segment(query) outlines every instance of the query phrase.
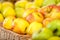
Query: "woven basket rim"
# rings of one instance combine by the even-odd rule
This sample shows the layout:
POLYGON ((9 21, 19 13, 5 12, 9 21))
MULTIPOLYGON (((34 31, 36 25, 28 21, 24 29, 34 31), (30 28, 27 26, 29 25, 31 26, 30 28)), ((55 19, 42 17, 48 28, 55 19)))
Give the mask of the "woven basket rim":
POLYGON ((13 33, 20 36, 32 36, 30 35, 25 35, 16 33, 10 30, 8 30, 0 26, 0 29, 7 32, 13 33))

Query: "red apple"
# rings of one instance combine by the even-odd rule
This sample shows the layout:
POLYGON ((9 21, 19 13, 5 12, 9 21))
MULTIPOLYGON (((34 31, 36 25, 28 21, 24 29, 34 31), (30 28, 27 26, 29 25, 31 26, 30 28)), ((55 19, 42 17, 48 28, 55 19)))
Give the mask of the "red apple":
POLYGON ((50 11, 51 13, 52 9, 58 7, 55 5, 48 5, 50 6, 43 7, 40 9, 38 11, 43 14, 44 17, 46 18, 50 17, 50 11))
POLYGON ((42 14, 38 12, 34 12, 30 14, 26 17, 26 19, 27 21, 31 23, 31 22, 35 21, 40 22, 42 22, 44 18, 42 14))
POLYGON ((26 9, 23 15, 23 18, 27 17, 27 16, 36 11, 38 11, 34 8, 28 8, 30 9, 26 9))
POLYGON ((50 14, 51 14, 50 17, 54 19, 60 18, 60 7, 56 6, 58 7, 53 8, 50 14))

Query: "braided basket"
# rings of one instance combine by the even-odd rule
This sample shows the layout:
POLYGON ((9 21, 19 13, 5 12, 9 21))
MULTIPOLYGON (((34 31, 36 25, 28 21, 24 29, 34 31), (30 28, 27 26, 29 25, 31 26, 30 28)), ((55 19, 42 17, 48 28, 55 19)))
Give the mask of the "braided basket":
POLYGON ((13 32, 9 30, 7 30, 2 27, 2 23, 0 23, 0 40, 31 40, 31 36, 29 35, 21 35, 13 32))

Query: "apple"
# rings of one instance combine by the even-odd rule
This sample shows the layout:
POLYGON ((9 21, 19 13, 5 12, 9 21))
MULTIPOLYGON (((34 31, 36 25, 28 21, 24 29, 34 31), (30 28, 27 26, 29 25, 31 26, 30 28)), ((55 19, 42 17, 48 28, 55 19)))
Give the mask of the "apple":
POLYGON ((2 3, 2 7, 4 8, 5 7, 12 7, 13 9, 13 4, 10 2, 5 1, 5 2, 2 3))
POLYGON ((35 33, 33 33, 32 38, 32 40, 46 40, 53 36, 53 35, 52 31, 46 28, 42 28, 41 30, 35 33))
POLYGON ((18 8, 15 8, 16 13, 16 17, 23 17, 23 15, 25 11, 25 9, 17 7, 18 8))
POLYGON ((23 1, 33 2, 35 0, 20 0, 23 1))
POLYGON ((4 8, 3 15, 4 17, 13 16, 15 16, 15 10, 13 8, 9 7, 8 6, 5 10, 4 8))
POLYGON ((41 7, 44 1, 45 0, 34 0, 33 4, 34 2, 34 6, 35 5, 39 7, 41 7))
POLYGON ((56 36, 60 36, 60 19, 56 19, 52 21, 46 26, 46 27, 51 30, 54 34, 56 36))
POLYGON ((0 1, 0 12, 2 8, 2 3, 0 1))
POLYGON ((23 15, 23 18, 26 18, 27 16, 35 11, 37 11, 36 8, 29 8, 28 10, 27 8, 23 15))
POLYGON ((24 13, 23 18, 24 18, 30 23, 34 21, 42 22, 44 18, 42 14, 41 13, 36 10, 38 9, 31 9, 29 10, 28 10, 24 13))
POLYGON ((56 0, 44 0, 43 4, 41 5, 44 6, 55 5, 56 5, 56 0))
POLYGON ((16 18, 12 16, 8 16, 10 17, 6 17, 3 22, 3 27, 6 29, 11 30, 13 27, 13 20, 16 18))
POLYGON ((41 23, 34 21, 36 22, 32 22, 29 26, 30 27, 27 27, 26 33, 31 35, 32 34, 38 31, 43 27, 41 23))
POLYGON ((2 14, 0 12, 0 23, 4 21, 4 18, 2 14))
POLYGON ((53 8, 50 14, 51 14, 50 17, 54 19, 60 18, 60 8, 58 6, 55 8, 53 8))
POLYGON ((33 2, 29 2, 28 4, 27 2, 25 9, 34 8, 38 9, 41 8, 35 5, 34 4, 33 2))
POLYGON ((48 39, 49 40, 60 40, 60 37, 54 36, 48 39))
POLYGON ((55 5, 48 5, 50 6, 46 6, 39 9, 38 12, 42 13, 45 18, 49 18, 51 14, 49 13, 53 10, 51 9, 58 7, 55 5))
POLYGON ((13 9, 14 5, 10 2, 5 1, 5 2, 2 3, 2 12, 8 7, 12 7, 13 9))
POLYGON ((53 19, 51 18, 50 18, 46 18, 43 20, 43 24, 45 28, 53 19))
POLYGON ((24 19, 20 18, 16 18, 13 23, 14 23, 14 26, 13 31, 17 33, 21 33, 24 34, 26 29, 29 25, 29 23, 24 19))
POLYGON ((57 6, 60 6, 60 3, 58 3, 57 6))
POLYGON ((41 22, 43 21, 43 15, 42 14, 38 12, 33 12, 35 13, 32 13, 26 17, 26 20, 31 23, 32 22, 34 21, 41 22))
POLYGON ((17 7, 24 8, 25 8, 25 7, 28 2, 26 1, 17 1, 15 4, 15 9, 17 7))
POLYGON ((25 9, 28 9, 34 6, 33 3, 34 2, 29 2, 28 4, 27 2, 25 9))
POLYGON ((60 4, 60 0, 56 0, 57 5, 59 2, 60 4))

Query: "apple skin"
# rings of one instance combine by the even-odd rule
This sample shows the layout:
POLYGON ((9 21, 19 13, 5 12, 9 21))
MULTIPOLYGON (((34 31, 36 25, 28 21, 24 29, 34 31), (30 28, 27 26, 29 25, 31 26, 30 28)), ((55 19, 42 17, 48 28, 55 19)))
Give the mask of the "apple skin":
POLYGON ((2 3, 0 1, 0 13, 2 9, 2 3))
POLYGON ((49 18, 51 14, 49 13, 53 10, 51 9, 58 7, 55 5, 51 5, 43 7, 37 11, 41 13, 42 13, 45 18, 49 18))
POLYGON ((47 28, 51 30, 54 34, 56 36, 60 36, 60 20, 58 19, 51 21, 47 26, 47 28))
POLYGON ((53 8, 50 14, 51 14, 50 17, 54 19, 56 19, 60 18, 60 7, 56 6, 58 7, 53 8))
POLYGON ((12 16, 8 16, 10 17, 6 17, 3 22, 3 26, 5 29, 12 30, 13 26, 13 20, 16 18, 12 16))
POLYGON ((0 23, 4 21, 4 18, 2 14, 0 12, 0 23))
POLYGON ((38 12, 32 12, 34 13, 30 13, 26 18, 26 19, 29 23, 34 22, 32 21, 42 22, 44 18, 42 14, 38 12))
POLYGON ((33 2, 29 2, 28 4, 27 2, 25 9, 34 8, 38 9, 41 8, 35 5, 34 4, 33 2))
POLYGON ((2 7, 1 12, 2 12, 8 7, 12 7, 13 8, 14 7, 13 3, 5 1, 5 2, 2 3, 2 7))
POLYGON ((15 9, 17 7, 24 8, 25 8, 25 7, 28 2, 26 1, 17 1, 15 4, 15 9))
POLYGON ((39 7, 41 7, 44 1, 45 0, 34 0, 33 4, 34 2, 34 6, 35 5, 39 7))
POLYGON ((16 18, 13 23, 14 23, 13 33, 14 32, 24 34, 25 34, 25 32, 26 28, 30 25, 29 24, 25 19, 20 18, 16 18))
POLYGON ((27 8, 23 15, 23 18, 25 18, 30 14, 38 10, 35 8, 29 8, 28 10, 27 8))
POLYGON ((45 28, 41 29, 41 30, 37 32, 32 35, 32 40, 46 40, 53 36, 53 35, 52 31, 46 28, 45 28))
POLYGON ((18 8, 15 8, 16 13, 16 17, 19 17, 20 18, 21 16, 22 18, 25 10, 25 9, 17 7, 18 8))
POLYGON ((5 2, 2 3, 2 7, 5 8, 5 7, 9 7, 9 6, 13 8, 13 4, 10 2, 5 1, 5 2))
POLYGON ((43 24, 45 28, 46 27, 48 23, 49 24, 53 19, 51 18, 46 18, 43 20, 43 24))
POLYGON ((54 36, 48 39, 49 40, 60 40, 60 37, 56 36, 54 36))
POLYGON ((44 6, 55 5, 56 5, 56 0, 44 0, 43 4, 41 5, 44 6))
POLYGON ((40 30, 43 26, 42 23, 36 22, 37 21, 33 22, 28 26, 30 27, 27 27, 26 33, 30 35, 31 35, 36 32, 40 30))
POLYGON ((60 3, 58 3, 57 6, 60 6, 60 3))
POLYGON ((8 8, 4 9, 3 14, 4 17, 13 16, 17 15, 16 14, 14 9, 10 7, 6 7, 8 8))

